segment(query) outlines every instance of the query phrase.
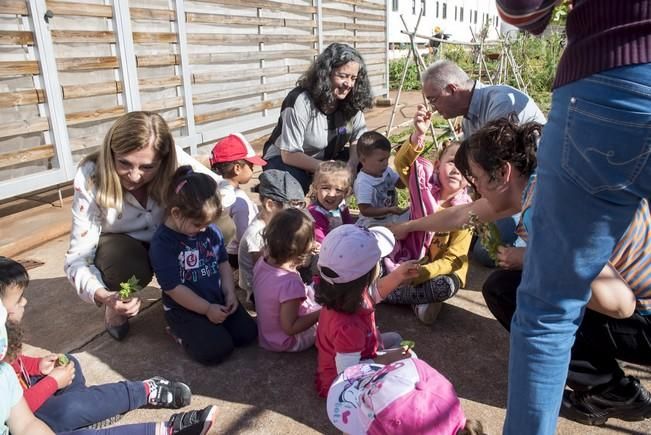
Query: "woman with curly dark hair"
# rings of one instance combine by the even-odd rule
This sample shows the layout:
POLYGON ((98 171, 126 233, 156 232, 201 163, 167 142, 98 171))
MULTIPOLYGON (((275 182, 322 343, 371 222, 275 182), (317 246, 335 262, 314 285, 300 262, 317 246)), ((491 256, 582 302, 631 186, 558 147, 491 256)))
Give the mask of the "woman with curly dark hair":
POLYGON ((332 43, 315 60, 310 67, 299 79, 296 86, 287 96, 283 102, 278 122, 264 148, 264 158, 268 163, 264 169, 277 169, 289 172, 300 182, 305 192, 309 189, 313 174, 321 161, 328 160, 347 160, 351 169, 356 169, 358 161, 355 146, 357 139, 367 130, 363 112, 372 106, 371 88, 365 63, 360 54, 353 48, 345 44, 332 43), (350 148, 345 148, 345 144, 350 144, 350 148))

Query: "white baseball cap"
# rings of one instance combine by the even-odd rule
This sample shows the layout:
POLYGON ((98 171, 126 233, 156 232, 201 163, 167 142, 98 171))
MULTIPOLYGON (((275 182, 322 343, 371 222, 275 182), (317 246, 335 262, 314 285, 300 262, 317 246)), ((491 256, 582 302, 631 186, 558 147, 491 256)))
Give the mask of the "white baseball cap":
POLYGON ((332 284, 339 284, 353 281, 371 271, 381 258, 391 254, 395 245, 395 238, 389 229, 379 226, 368 229, 346 223, 336 228, 327 235, 322 243, 317 264, 322 278, 332 284), (334 277, 323 274, 323 268, 328 268, 338 276, 334 277))

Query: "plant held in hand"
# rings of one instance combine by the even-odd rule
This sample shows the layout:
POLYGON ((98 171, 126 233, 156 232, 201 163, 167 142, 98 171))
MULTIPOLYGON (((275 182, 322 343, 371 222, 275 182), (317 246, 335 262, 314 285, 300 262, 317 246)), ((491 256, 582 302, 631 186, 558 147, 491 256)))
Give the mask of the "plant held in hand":
POLYGON ((498 247, 501 246, 501 237, 498 229, 494 223, 492 222, 485 223, 480 220, 477 215, 471 212, 469 215, 469 224, 464 225, 464 229, 471 229, 478 236, 482 246, 485 248, 489 256, 493 261, 497 261, 497 255, 498 247))
POLYGON ((139 280, 133 274, 132 277, 127 280, 129 281, 120 283, 120 289, 118 293, 119 298, 124 301, 130 299, 134 294, 142 289, 142 286, 139 285, 139 280))
POLYGON ((57 359, 56 361, 56 365, 59 366, 66 366, 70 361, 66 354, 60 354, 57 359))

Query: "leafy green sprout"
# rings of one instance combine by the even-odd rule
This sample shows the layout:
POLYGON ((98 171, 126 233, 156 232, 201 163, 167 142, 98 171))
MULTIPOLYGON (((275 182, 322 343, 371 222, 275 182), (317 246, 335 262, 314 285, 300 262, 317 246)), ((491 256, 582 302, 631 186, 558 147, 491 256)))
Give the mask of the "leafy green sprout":
POLYGON ((66 366, 70 361, 66 354, 60 354, 57 359, 56 364, 58 366, 66 366))
POLYGON ((125 282, 120 283, 120 290, 118 291, 118 295, 121 300, 127 300, 133 296, 134 294, 142 289, 142 286, 139 285, 139 280, 133 275, 125 282))

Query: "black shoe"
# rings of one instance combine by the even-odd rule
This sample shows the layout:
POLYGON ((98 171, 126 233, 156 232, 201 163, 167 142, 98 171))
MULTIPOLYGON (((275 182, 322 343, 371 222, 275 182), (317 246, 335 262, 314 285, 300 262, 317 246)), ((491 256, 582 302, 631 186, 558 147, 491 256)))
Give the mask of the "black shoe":
POLYGON ((615 385, 611 385, 585 392, 577 392, 565 389, 561 406, 560 415, 568 419, 588 425, 604 425, 609 418, 617 418, 628 421, 639 421, 651 416, 651 393, 642 386, 637 378, 629 376, 617 381, 615 385))
POLYGON ((207 407, 202 410, 195 410, 187 412, 175 414, 168 420, 167 427, 170 435, 205 435, 214 423, 216 417, 217 407, 213 405, 207 407))
POLYGON ((170 381, 161 377, 156 377, 143 381, 149 386, 148 404, 155 407, 178 409, 191 404, 191 389, 185 384, 180 382, 170 381))

